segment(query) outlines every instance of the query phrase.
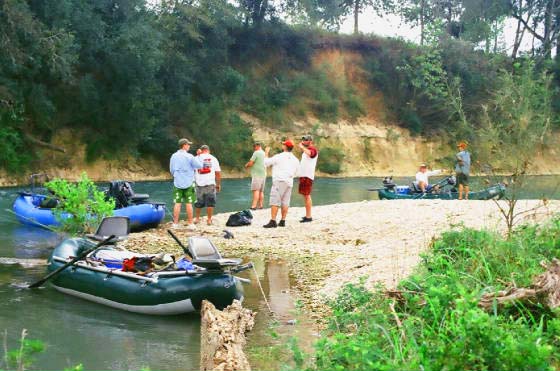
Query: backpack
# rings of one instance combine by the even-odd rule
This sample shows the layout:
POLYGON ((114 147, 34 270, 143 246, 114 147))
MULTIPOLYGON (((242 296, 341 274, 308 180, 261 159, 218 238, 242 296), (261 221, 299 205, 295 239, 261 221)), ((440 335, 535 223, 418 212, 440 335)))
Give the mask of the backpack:
POLYGON ((252 217, 253 219, 252 213, 248 210, 243 210, 230 215, 226 223, 226 226, 232 227, 237 226, 241 226, 250 225, 252 222, 252 217))

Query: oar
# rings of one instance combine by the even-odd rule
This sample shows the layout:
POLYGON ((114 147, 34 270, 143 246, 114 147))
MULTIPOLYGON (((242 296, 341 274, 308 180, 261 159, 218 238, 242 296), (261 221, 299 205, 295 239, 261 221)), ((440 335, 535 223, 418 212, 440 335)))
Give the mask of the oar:
POLYGON ((194 259, 194 258, 190 252, 188 250, 183 244, 172 231, 168 229, 167 231, 171 236, 179 245, 188 256, 192 259, 194 259))
POLYGON ((382 188, 369 188, 366 190, 371 191, 377 191, 385 189, 385 187, 380 187, 382 188))
POLYGON ((116 235, 111 235, 106 239, 100 242, 94 247, 87 250, 70 261, 44 277, 38 281, 28 286, 28 288, 36 288, 40 286, 48 280, 59 273, 67 267, 72 265, 78 261, 86 257, 90 253, 96 250, 100 247, 110 242, 116 235))
POLYGON ((38 226, 49 230, 57 233, 60 232, 51 227, 36 221, 35 219, 27 217, 17 213, 10 209, 6 208, 5 211, 7 211, 13 214, 17 217, 23 218, 24 219, 38 226))

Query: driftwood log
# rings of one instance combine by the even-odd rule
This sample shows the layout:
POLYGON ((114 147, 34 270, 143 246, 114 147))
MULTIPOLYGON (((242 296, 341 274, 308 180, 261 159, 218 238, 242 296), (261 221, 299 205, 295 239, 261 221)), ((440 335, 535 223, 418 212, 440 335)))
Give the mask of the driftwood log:
POLYGON ((501 305, 507 302, 515 300, 534 300, 552 309, 556 308, 560 306, 560 261, 556 258, 548 265, 542 262, 540 264, 547 270, 535 278, 532 285, 528 288, 520 288, 514 287, 493 293, 484 294, 479 302, 479 306, 489 311, 495 304, 501 305))
POLYGON ((200 369, 204 371, 211 370, 231 371, 240 370, 250 370, 250 365, 244 352, 243 348, 246 343, 245 333, 251 330, 254 325, 254 318, 256 314, 250 310, 242 307, 240 302, 236 300, 229 306, 222 311, 217 310, 213 304, 205 300, 202 302, 201 315, 201 360, 200 369))
POLYGON ((45 142, 34 137, 26 134, 25 139, 31 143, 51 150, 60 152, 65 153, 66 153, 66 149, 62 147, 57 146, 50 143, 45 142))

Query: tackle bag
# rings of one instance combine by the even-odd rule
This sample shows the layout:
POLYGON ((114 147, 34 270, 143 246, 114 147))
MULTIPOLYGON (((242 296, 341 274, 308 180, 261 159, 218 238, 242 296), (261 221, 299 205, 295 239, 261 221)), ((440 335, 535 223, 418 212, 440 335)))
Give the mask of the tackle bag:
POLYGON ((252 214, 249 210, 243 210, 230 215, 226 223, 226 226, 232 227, 237 226, 241 226, 250 225, 252 222, 253 215, 252 214))

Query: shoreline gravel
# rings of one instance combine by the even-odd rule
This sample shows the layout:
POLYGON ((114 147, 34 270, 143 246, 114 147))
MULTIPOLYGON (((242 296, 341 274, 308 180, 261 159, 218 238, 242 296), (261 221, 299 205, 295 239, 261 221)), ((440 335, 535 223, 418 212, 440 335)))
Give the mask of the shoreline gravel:
MULTIPOLYGON (((183 228, 172 231, 185 243, 188 236, 199 235, 209 237, 226 257, 246 257, 259 256, 268 259, 282 259, 288 262, 296 287, 297 295, 312 318, 320 321, 326 311, 325 299, 331 297, 345 284, 366 276, 366 286, 371 287, 379 282, 389 288, 393 287, 402 279, 412 273, 420 260, 420 254, 428 248, 432 240, 448 229, 465 227, 491 230, 504 234, 506 227, 495 201, 394 200, 388 201, 369 201, 319 206, 313 207, 313 223, 299 223, 300 217, 304 215, 304 208, 298 207, 290 208, 286 227, 269 229, 261 227, 270 219, 270 209, 254 211, 253 225, 240 227, 224 227, 230 213, 214 215, 214 225, 207 226, 204 218, 195 232, 183 228), (235 239, 223 239, 224 228, 234 233, 235 239)), ((133 234, 122 244, 130 250, 147 253, 168 252, 179 254, 183 252, 167 233, 170 222, 159 228, 133 234)), ((544 221, 560 211, 560 201, 520 200, 516 208, 517 211, 527 211, 519 223, 530 223, 544 221)))

